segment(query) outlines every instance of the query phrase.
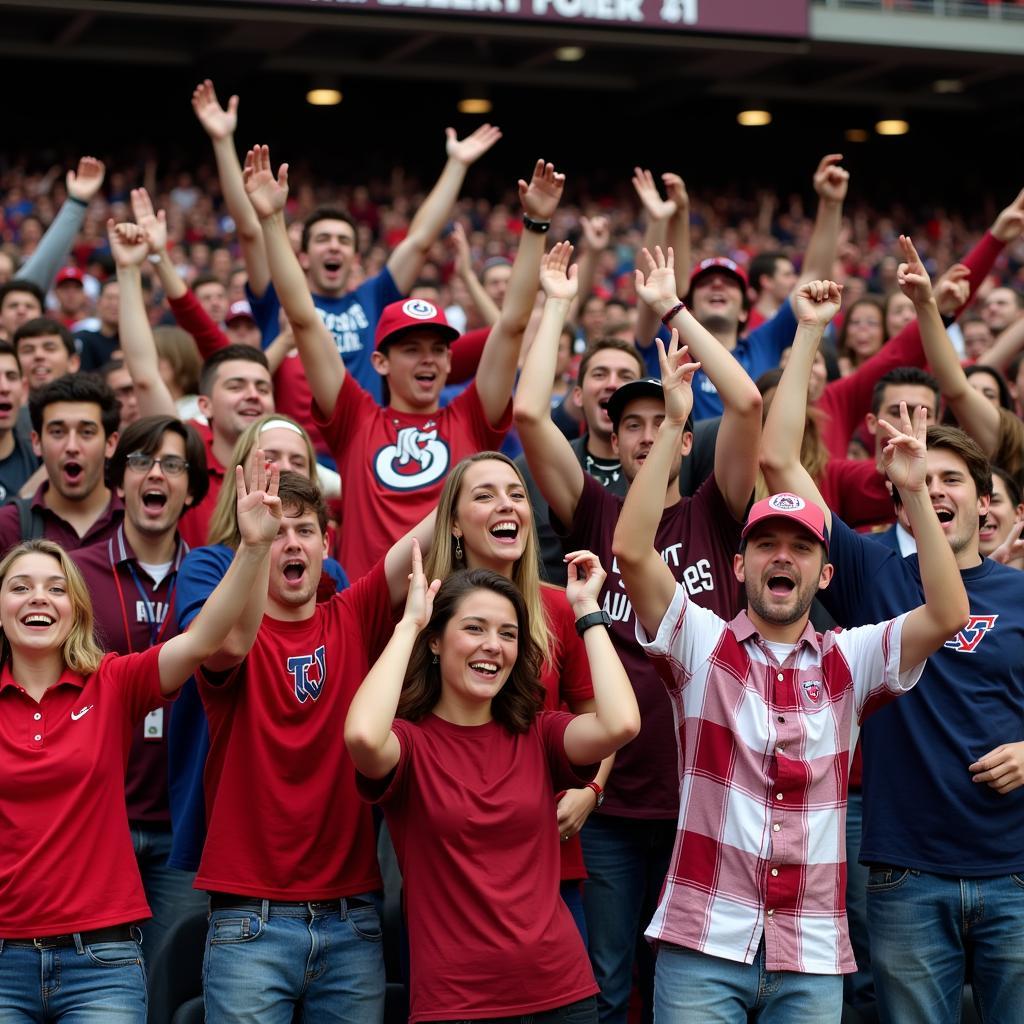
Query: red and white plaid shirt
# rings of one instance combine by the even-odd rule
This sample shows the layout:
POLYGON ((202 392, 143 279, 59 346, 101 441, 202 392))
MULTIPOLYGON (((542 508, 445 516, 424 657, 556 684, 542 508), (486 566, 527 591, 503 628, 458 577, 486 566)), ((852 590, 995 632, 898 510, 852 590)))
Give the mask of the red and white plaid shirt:
POLYGON ((899 668, 903 616, 880 624, 818 635, 809 624, 781 667, 743 611, 730 623, 689 601, 680 585, 651 643, 638 620, 635 633, 667 685, 673 706, 680 759, 681 799, 675 846, 658 908, 645 935, 729 960, 752 963, 764 935, 766 970, 830 974, 856 971, 845 915, 845 812, 849 768, 862 718, 917 683, 924 663, 900 675, 899 668))

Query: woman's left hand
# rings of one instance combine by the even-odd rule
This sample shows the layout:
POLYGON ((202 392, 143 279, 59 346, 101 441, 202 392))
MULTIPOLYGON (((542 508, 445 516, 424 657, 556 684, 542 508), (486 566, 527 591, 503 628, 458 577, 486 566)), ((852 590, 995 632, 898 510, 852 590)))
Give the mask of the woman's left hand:
POLYGON ((593 610, 589 605, 597 605, 599 596, 607 575, 597 555, 587 550, 578 550, 565 555, 568 573, 566 596, 577 617, 593 610))
POLYGON ((591 788, 570 789, 564 792, 557 805, 557 822, 560 837, 564 842, 579 832, 597 805, 597 796, 591 788))

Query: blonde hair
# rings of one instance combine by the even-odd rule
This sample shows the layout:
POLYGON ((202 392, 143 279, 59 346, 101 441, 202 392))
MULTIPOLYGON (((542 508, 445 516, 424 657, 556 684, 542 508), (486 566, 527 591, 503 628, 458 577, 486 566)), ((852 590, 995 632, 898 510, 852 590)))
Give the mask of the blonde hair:
MULTIPOLYGON (((72 611, 72 626, 63 644, 62 653, 66 667, 82 675, 89 675, 97 670, 104 654, 94 635, 94 616, 90 595, 80 571, 61 546, 51 541, 39 539, 24 542, 9 551, 0 563, 0 588, 1 590, 15 562, 25 555, 37 553, 51 557, 58 563, 65 578, 72 611)), ((0 624, 0 664, 6 664, 11 660, 12 648, 0 624)))
MULTIPOLYGON (((483 451, 462 459, 452 470, 446 479, 438 504, 433 543, 424 568, 427 579, 447 579, 453 572, 468 568, 464 552, 461 561, 455 557, 455 537, 452 531, 464 476, 471 465, 484 461, 496 461, 511 467, 526 492, 526 484, 516 464, 501 452, 483 451)), ((550 663, 557 652, 557 641, 549 628, 541 595, 542 584, 539 571, 539 549, 531 515, 530 527, 527 532, 522 555, 512 566, 511 579, 522 595, 528 611, 531 638, 541 653, 544 664, 550 663)))
POLYGON ((289 425, 297 429, 305 444, 310 477, 316 483, 316 455, 308 434, 302 426, 291 418, 279 413, 272 413, 257 420, 242 432, 235 444, 229 464, 225 469, 225 482, 221 488, 209 525, 207 541, 208 545, 224 545, 237 550, 241 539, 238 527, 236 506, 237 502, 236 490, 233 484, 235 466, 244 465, 252 451, 258 446, 258 439, 262 432, 269 427, 289 425))

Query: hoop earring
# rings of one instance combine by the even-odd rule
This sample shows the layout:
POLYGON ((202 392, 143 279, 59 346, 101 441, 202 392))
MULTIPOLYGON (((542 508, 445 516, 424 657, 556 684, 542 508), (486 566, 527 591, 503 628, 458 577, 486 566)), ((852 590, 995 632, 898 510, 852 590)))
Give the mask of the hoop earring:
POLYGON ((456 560, 461 561, 463 560, 463 550, 461 544, 461 538, 457 536, 455 539, 455 549, 454 553, 456 560))

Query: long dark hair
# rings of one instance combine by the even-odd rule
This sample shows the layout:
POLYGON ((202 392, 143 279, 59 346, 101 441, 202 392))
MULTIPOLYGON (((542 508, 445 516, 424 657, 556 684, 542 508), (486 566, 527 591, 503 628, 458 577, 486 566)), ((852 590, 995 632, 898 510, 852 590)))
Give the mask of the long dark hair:
POLYGON ((433 710, 441 696, 441 671, 429 645, 441 636, 463 600, 474 591, 489 590, 510 601, 515 610, 518 629, 518 657, 505 684, 492 701, 491 712, 494 719, 513 733, 526 733, 543 704, 545 692, 539 680, 541 653, 531 635, 528 610, 519 589, 504 576, 487 569, 458 570, 445 579, 435 597, 431 619, 417 639, 410 661, 397 711, 397 717, 413 721, 420 720, 433 710))

